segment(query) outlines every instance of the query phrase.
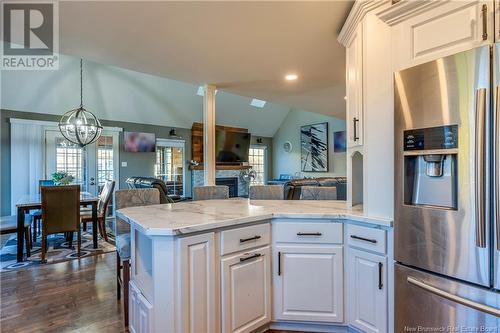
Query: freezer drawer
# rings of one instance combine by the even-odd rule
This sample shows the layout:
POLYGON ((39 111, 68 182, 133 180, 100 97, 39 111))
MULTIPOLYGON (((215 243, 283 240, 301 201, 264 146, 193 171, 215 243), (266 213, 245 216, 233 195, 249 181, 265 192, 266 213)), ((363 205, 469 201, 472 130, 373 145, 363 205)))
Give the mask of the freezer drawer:
POLYGON ((430 331, 457 332, 497 332, 500 325, 500 293, 494 292, 490 290, 424 272, 396 264, 395 269, 395 332, 430 331))

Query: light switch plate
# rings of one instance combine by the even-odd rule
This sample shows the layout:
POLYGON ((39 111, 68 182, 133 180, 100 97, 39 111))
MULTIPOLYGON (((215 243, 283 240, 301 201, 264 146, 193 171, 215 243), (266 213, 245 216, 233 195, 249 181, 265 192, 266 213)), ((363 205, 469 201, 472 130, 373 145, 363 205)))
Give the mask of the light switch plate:
POLYGON ((121 167, 127 167, 128 165, 129 164, 125 161, 122 161, 121 163, 121 167))

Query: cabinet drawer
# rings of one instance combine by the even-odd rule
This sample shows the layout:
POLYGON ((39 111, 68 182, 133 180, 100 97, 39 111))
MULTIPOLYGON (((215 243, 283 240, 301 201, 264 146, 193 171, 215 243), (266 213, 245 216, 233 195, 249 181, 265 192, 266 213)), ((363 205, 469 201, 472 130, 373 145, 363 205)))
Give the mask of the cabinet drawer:
POLYGON ((319 243, 342 244, 343 240, 343 227, 342 223, 334 222, 325 222, 327 223, 302 221, 292 222, 285 222, 277 221, 275 225, 275 231, 273 235, 274 239, 278 242, 310 243, 319 243))
POLYGON ((266 245, 270 243, 270 223, 261 224, 245 227, 223 231, 221 233, 221 245, 220 247, 221 255, 223 255, 252 248, 266 245))
POLYGON ((347 241, 350 246, 368 250, 384 254, 386 253, 386 231, 384 230, 366 227, 355 225, 347 225, 347 241))

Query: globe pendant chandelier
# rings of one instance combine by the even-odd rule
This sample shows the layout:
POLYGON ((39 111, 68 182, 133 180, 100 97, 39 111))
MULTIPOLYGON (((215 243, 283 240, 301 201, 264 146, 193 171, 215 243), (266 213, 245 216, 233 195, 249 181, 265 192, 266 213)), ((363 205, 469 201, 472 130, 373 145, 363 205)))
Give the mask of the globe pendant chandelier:
POLYGON ((88 145, 96 141, 100 136, 103 128, 100 123, 100 122, 94 114, 83 107, 83 62, 80 58, 80 107, 67 112, 62 116, 58 126, 61 133, 67 140, 81 147, 88 145))

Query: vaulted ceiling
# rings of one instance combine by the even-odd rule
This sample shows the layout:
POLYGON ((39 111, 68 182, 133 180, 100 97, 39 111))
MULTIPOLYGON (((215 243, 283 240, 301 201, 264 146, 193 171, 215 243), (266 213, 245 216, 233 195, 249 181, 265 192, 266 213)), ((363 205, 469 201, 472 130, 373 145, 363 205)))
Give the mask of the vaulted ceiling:
POLYGON ((98 62, 194 84, 211 83, 216 85, 220 90, 248 97, 254 97, 287 106, 339 117, 345 117, 345 51, 337 41, 336 37, 352 5, 352 1, 303 2, 286 1, 266 2, 257 1, 249 2, 132 1, 60 1, 60 49, 61 53, 89 59, 98 62), (298 73, 299 79, 293 82, 283 80, 284 75, 291 72, 298 73))

